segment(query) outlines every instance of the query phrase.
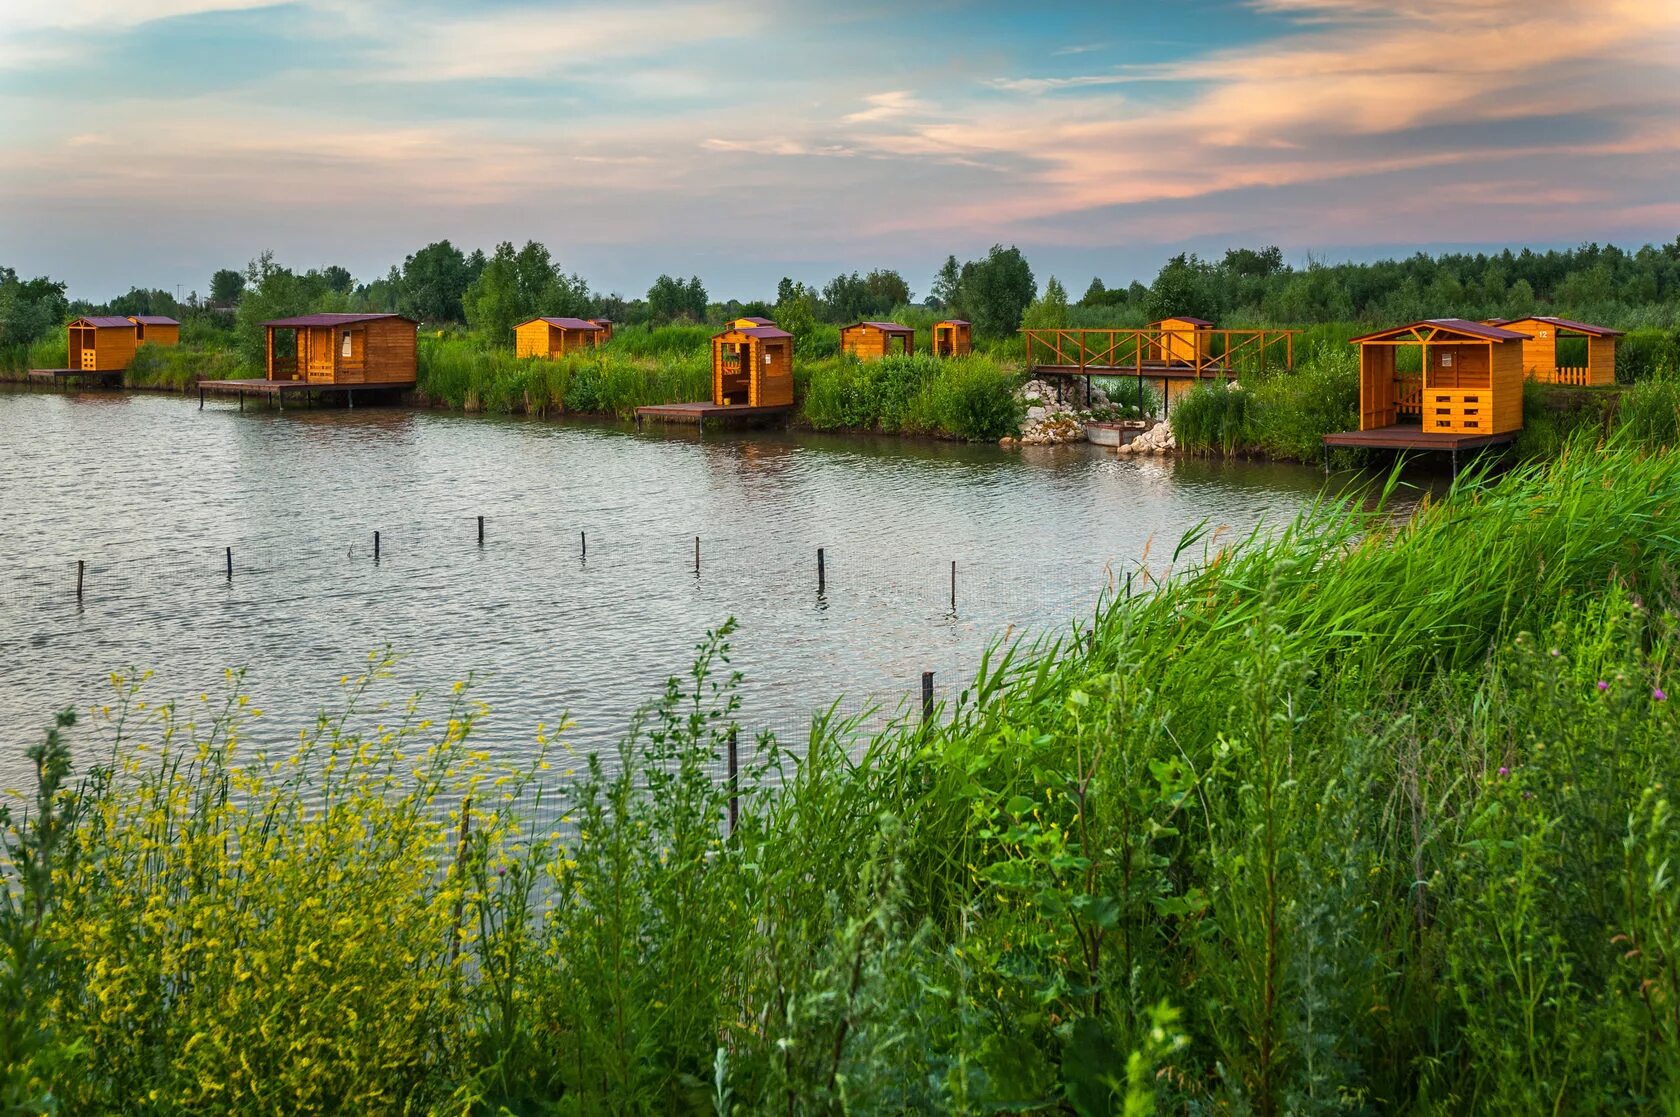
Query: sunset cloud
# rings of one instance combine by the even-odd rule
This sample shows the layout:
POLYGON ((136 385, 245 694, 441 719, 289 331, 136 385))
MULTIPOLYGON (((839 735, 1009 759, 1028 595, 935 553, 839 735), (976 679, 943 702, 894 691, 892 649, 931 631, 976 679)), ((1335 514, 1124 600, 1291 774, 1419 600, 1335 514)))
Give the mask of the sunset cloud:
POLYGON ((601 285, 638 291, 659 271, 699 272, 748 295, 786 273, 806 279, 881 263, 924 274, 946 255, 1014 241, 1053 271, 1079 265, 1150 272, 1166 251, 1272 241, 1294 254, 1353 246, 1672 238, 1680 158, 1680 7, 1627 0, 1233 0, 1228 18, 1176 4, 1137 8, 1124 39, 1080 39, 1102 8, 1002 15, 974 10, 955 25, 939 12, 776 0, 449 3, 444 0, 149 0, 28 5, 0 0, 11 30, 0 43, 0 208, 0 262, 116 289, 177 267, 185 284, 268 247, 303 265, 330 260, 367 275, 426 240, 543 239, 601 285), (730 246, 728 230, 749 225, 758 236, 748 257, 730 246))

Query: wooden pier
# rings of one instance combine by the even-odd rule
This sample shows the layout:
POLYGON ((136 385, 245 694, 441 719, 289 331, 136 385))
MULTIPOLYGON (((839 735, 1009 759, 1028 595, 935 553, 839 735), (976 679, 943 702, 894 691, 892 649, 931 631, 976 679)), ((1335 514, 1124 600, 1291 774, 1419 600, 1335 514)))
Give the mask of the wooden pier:
POLYGON ((1516 430, 1496 433, 1443 433, 1425 432, 1419 424, 1396 424, 1379 428, 1326 434, 1322 440, 1326 450, 1326 469, 1328 469, 1328 450, 1333 447, 1406 451, 1445 452, 1451 455, 1453 475, 1457 476, 1460 451, 1478 450, 1513 442, 1520 432, 1516 430))
POLYGON ((124 370, 98 370, 63 368, 31 369, 27 373, 31 383, 46 382, 56 384, 63 384, 75 380, 96 383, 106 386, 119 382, 124 370))
POLYGON ((648 421, 698 426, 703 433, 708 422, 731 426, 761 426, 785 417, 793 410, 791 405, 752 406, 743 404, 717 404, 710 401, 700 401, 642 406, 636 409, 636 421, 639 426, 648 421))
POLYGON ((242 411, 246 396, 265 396, 276 403, 279 409, 284 410, 286 396, 302 397, 307 406, 317 397, 343 396, 347 406, 353 408, 356 392, 382 394, 414 387, 414 383, 398 384, 382 383, 368 384, 324 383, 305 380, 272 380, 261 378, 245 379, 205 380, 198 383, 199 407, 203 410, 206 394, 229 395, 237 396, 242 411))

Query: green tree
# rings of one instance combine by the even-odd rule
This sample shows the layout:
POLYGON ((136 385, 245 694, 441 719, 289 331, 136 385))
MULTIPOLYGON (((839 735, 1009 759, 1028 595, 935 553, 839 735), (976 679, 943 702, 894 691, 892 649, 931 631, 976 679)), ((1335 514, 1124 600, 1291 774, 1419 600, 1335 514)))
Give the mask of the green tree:
POLYGON ((1207 265, 1193 255, 1180 254, 1171 258, 1158 274, 1145 300, 1145 312, 1151 321, 1158 321, 1165 318, 1189 316, 1217 320, 1219 306, 1207 265))
POLYGON ((245 290, 245 276, 235 269, 219 269, 213 274, 210 286, 210 302, 212 306, 230 308, 236 305, 245 290))
POLYGON ((399 304, 403 312, 424 322, 461 322, 464 318, 463 297, 474 276, 465 255, 446 239, 428 245, 406 258, 403 267, 399 304))
POLYGON ((983 260, 966 262, 960 272, 955 302, 971 321, 978 332, 997 336, 1019 329, 1025 311, 1036 295, 1036 284, 1029 265, 1018 248, 994 245, 983 260))
POLYGON ((1092 307, 1104 305, 1107 300, 1107 291, 1101 279, 1094 277, 1080 301, 1079 305, 1083 307, 1092 307))
POLYGON ((682 319, 698 322, 705 318, 707 301, 705 289, 697 275, 686 282, 662 273, 648 290, 647 303, 650 320, 656 323, 667 323, 682 319))
POLYGON ((565 274, 554 262, 548 250, 540 242, 530 241, 516 252, 510 241, 499 244, 463 297, 463 304, 468 324, 496 345, 512 345, 516 325, 535 316, 585 316, 591 309, 588 286, 580 276, 565 274))
POLYGON ((347 269, 337 265, 330 265, 320 271, 328 290, 338 294, 349 294, 355 286, 353 277, 347 269))
POLYGON ((1041 297, 1031 304, 1025 313, 1022 325, 1031 328, 1051 329, 1067 327, 1069 317, 1069 303, 1065 289, 1058 279, 1052 275, 1047 282, 1041 297))
POLYGON ((944 309, 952 311, 959 309, 955 304, 958 294, 961 277, 960 265, 954 255, 949 255, 930 285, 929 302, 936 309, 944 309))
POLYGON ((69 313, 69 304, 65 297, 66 284, 43 277, 25 281, 19 279, 15 270, 8 267, 0 267, 0 345, 9 348, 30 345, 63 324, 69 313))

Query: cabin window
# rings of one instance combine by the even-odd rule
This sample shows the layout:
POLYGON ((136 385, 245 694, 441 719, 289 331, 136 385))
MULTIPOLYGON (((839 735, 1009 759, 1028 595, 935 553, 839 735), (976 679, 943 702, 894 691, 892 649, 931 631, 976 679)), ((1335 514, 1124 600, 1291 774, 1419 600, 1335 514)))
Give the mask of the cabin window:
POLYGON ((341 357, 348 359, 352 356, 352 345, 351 332, 345 329, 342 333, 341 353, 341 357))

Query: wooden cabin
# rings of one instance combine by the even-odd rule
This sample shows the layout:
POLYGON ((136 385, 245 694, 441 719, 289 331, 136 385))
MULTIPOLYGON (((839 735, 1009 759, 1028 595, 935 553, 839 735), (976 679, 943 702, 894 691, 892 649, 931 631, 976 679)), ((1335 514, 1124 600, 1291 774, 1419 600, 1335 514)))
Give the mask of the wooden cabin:
POLYGON ((128 320, 134 324, 136 331, 136 343, 147 343, 163 346, 173 346, 178 344, 180 339, 180 323, 171 317, 152 315, 129 316, 128 320))
POLYGON ((1622 331, 1550 316, 1532 316, 1513 320, 1491 319, 1484 324, 1524 334, 1529 339, 1524 346, 1524 370, 1526 375, 1541 382, 1577 386, 1601 386, 1614 384, 1617 338, 1623 336, 1622 331))
POLYGON ((516 326, 516 357, 559 358, 569 354, 597 347, 609 331, 593 321, 571 317, 537 317, 516 326))
POLYGON ((69 368, 83 372, 119 372, 130 366, 137 346, 137 325, 128 318, 116 316, 84 316, 69 323, 67 330, 69 368))
POLYGON ((1213 322, 1189 316, 1176 316, 1150 323, 1149 329, 1156 332, 1149 342, 1149 360, 1165 364, 1180 364, 1199 365, 1208 358, 1208 344, 1213 326, 1213 322))
POLYGON ((968 355, 971 351, 971 323, 965 320, 942 320, 932 327, 932 354, 937 357, 947 357, 968 355))
POLYGON ((775 327, 775 322, 768 318, 757 316, 744 316, 729 320, 728 329, 745 329, 771 327, 775 327))
POLYGON ((266 336, 267 379, 341 385, 411 385, 416 382, 417 321, 402 315, 389 313, 319 313, 263 322, 266 336))
POLYGON ((908 355, 912 353, 914 344, 914 329, 897 323, 877 321, 862 321, 843 327, 840 333, 841 350, 861 360, 870 361, 897 354, 908 355))
POLYGON ((611 340, 614 332, 614 324, 612 319, 601 317, 587 319, 600 328, 602 332, 598 338, 598 344, 603 344, 611 340))
POLYGON ((1351 339, 1360 350, 1360 431, 1399 426, 1417 420, 1424 434, 1490 435, 1516 431, 1522 428, 1525 333, 1462 319, 1429 319, 1351 339), (1406 350, 1416 354, 1416 361, 1401 356, 1406 350))
POLYGON ((783 407, 793 403, 793 335, 774 326, 732 327, 712 338, 713 404, 719 406, 783 407))

